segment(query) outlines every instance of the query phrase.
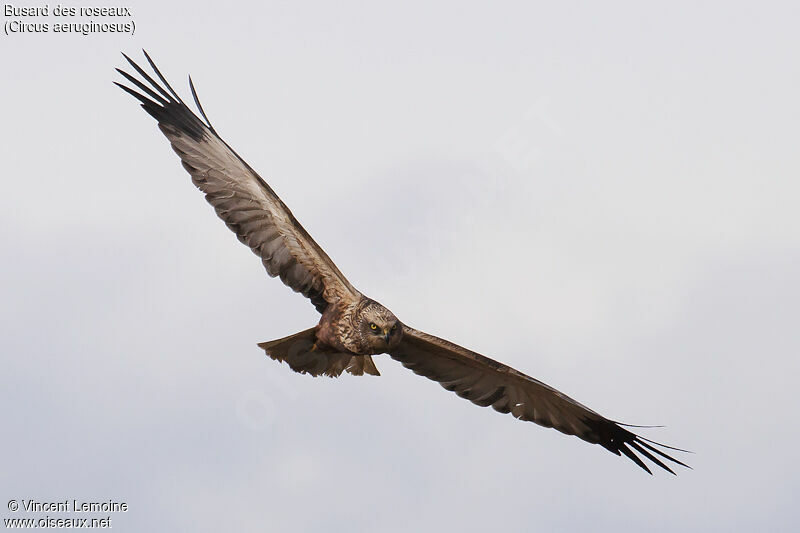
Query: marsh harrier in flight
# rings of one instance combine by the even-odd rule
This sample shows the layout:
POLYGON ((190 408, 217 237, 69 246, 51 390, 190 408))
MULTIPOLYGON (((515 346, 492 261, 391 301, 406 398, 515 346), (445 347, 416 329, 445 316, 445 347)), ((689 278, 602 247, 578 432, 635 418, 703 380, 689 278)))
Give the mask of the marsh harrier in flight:
POLYGON ((199 102, 190 77, 189 82, 193 98, 200 116, 191 111, 172 88, 145 51, 145 57, 161 84, 129 58, 125 57, 140 78, 116 69, 136 89, 114 82, 140 102, 145 111, 154 117, 195 184, 225 223, 261 260, 270 276, 279 277, 284 284, 309 299, 321 316, 317 326, 284 338, 258 344, 273 359, 286 363, 296 372, 337 377, 344 371, 354 375, 380 375, 371 356, 385 353, 416 373, 438 382, 446 389, 480 406, 489 406, 501 413, 511 413, 515 418, 555 429, 601 446, 617 455, 623 454, 651 474, 643 458, 674 474, 664 461, 686 466, 662 449, 678 450, 641 437, 616 422, 606 418, 555 389, 510 367, 450 342, 408 326, 378 302, 365 296, 350 283, 324 251, 301 225, 274 191, 215 131, 199 102))

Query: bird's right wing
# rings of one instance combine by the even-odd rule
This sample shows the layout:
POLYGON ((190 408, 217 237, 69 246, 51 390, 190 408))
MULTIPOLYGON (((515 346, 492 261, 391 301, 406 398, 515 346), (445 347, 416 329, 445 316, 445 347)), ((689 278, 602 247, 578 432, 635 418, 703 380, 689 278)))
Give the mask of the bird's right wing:
POLYGON ((445 340, 403 325, 403 339, 389 355, 416 373, 438 382, 445 388, 480 406, 491 406, 500 413, 509 413, 519 419, 536 423, 602 446, 616 455, 623 454, 649 473, 649 469, 635 451, 669 472, 674 473, 660 458, 668 460, 683 466, 688 466, 655 447, 656 446, 678 450, 640 437, 546 384, 494 360, 445 340))
POLYGON ((319 311, 323 312, 329 303, 346 298, 356 299, 361 295, 347 280, 328 256, 299 223, 288 208, 263 179, 217 135, 204 113, 190 80, 191 92, 205 123, 183 103, 145 52, 145 57, 163 85, 157 82, 127 56, 125 58, 146 83, 120 69, 116 70, 141 92, 115 82, 121 88, 139 100, 143 108, 158 121, 160 129, 168 139, 197 187, 202 191, 219 216, 244 244, 260 257, 270 276, 278 276, 287 286, 309 298, 319 311))

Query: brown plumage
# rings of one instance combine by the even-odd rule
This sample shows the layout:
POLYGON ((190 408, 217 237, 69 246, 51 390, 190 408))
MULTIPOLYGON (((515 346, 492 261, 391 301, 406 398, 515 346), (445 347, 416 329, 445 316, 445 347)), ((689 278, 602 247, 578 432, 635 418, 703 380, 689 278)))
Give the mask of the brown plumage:
POLYGON ((202 109, 190 78, 190 88, 202 120, 180 100, 145 51, 145 57, 161 83, 157 82, 126 55, 127 60, 143 81, 117 68, 119 73, 141 92, 119 83, 115 83, 140 101, 144 109, 155 118, 196 185, 229 228, 260 258, 269 274, 308 298, 322 315, 317 326, 284 338, 259 344, 272 359, 286 362, 296 372, 336 377, 346 371, 354 375, 379 374, 371 356, 386 353, 407 367, 480 406, 492 406, 495 410, 599 444, 617 455, 624 454, 646 471, 651 472, 640 456, 674 474, 663 460, 687 466, 658 448, 670 448, 639 436, 541 382, 505 365, 442 339, 416 330, 402 323, 385 307, 356 290, 265 181, 218 136, 202 109))

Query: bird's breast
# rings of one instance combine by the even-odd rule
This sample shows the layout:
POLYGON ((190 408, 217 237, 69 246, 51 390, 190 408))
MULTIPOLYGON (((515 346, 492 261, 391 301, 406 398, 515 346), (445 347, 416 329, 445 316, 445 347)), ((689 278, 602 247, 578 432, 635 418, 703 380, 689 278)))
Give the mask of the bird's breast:
POLYGON ((332 348, 340 352, 349 352, 355 354, 360 354, 356 332, 348 319, 347 314, 338 309, 332 308, 328 308, 323 314, 317 327, 316 337, 321 344, 332 348))

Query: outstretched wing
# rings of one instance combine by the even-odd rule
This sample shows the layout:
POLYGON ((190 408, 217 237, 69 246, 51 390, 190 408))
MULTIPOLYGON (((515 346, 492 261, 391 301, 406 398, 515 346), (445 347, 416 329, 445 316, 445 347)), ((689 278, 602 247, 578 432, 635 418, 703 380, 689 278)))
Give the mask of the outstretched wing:
POLYGON ((562 432, 602 446, 616 455, 624 454, 649 473, 652 473, 635 451, 669 472, 674 473, 661 459, 665 459, 683 466, 688 466, 660 450, 656 446, 683 451, 656 443, 632 433, 616 422, 609 420, 553 388, 510 367, 447 341, 404 325, 402 342, 389 355, 416 373, 438 382, 445 388, 480 406, 491 406, 500 413, 510 413, 518 419, 534 422, 545 427, 552 427, 562 432))
POLYGON ((157 82, 127 56, 123 54, 135 71, 141 76, 141 80, 119 69, 116 70, 141 92, 116 82, 118 86, 139 100, 143 108, 158 121, 159 127, 181 159, 184 167, 190 174, 195 185, 202 191, 219 216, 244 244, 260 257, 270 277, 278 276, 287 286, 309 298, 320 313, 331 303, 346 298, 357 298, 361 295, 346 279, 327 255, 298 222, 287 207, 263 179, 219 137, 207 118, 198 100, 190 77, 190 88, 203 121, 185 105, 164 78, 145 51, 146 59, 163 85, 157 82))

